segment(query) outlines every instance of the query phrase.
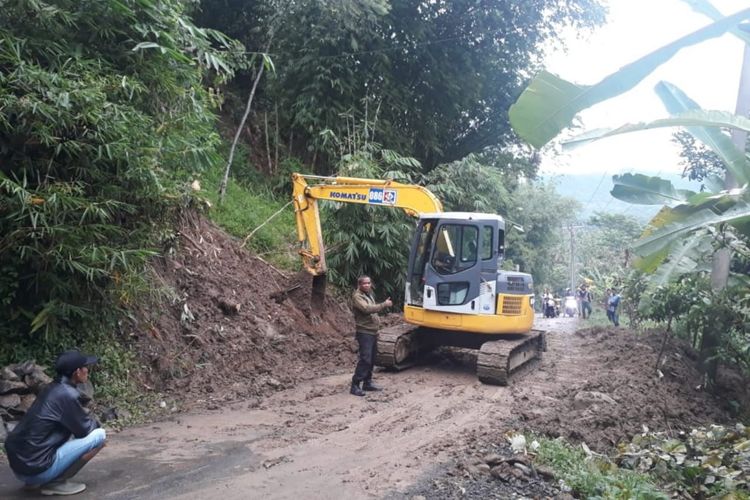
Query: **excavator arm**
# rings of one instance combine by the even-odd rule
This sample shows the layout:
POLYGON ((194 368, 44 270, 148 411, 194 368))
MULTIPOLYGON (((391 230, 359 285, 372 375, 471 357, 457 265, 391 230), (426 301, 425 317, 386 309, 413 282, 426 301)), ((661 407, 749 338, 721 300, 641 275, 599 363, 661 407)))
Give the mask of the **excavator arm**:
POLYGON ((317 201, 322 200, 389 207, 402 209, 408 214, 415 217, 421 214, 442 212, 442 204, 430 191, 421 186, 399 183, 395 181, 346 177, 325 177, 293 173, 292 177, 293 185, 293 200, 299 241, 301 245, 299 252, 302 257, 305 269, 314 276, 323 276, 326 272, 325 253, 317 201), (316 183, 309 185, 308 180, 316 183))

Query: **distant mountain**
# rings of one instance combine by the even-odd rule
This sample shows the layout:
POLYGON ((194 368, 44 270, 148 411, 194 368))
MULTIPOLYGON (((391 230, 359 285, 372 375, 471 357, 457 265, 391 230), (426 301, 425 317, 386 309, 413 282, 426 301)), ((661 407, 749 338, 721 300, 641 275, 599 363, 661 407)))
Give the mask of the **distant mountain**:
MULTIPOLYGON (((612 174, 601 175, 594 174, 578 175, 568 174, 542 177, 546 180, 550 180, 554 183, 556 190, 560 195, 572 198, 578 201, 583 207, 579 219, 586 219, 595 212, 618 213, 629 215, 644 222, 650 220, 658 211, 662 207, 649 205, 635 205, 623 202, 612 197, 610 193, 613 187, 612 174)), ((660 174, 659 177, 669 180, 678 188, 698 191, 700 187, 699 183, 687 181, 678 175, 666 175, 660 174)))

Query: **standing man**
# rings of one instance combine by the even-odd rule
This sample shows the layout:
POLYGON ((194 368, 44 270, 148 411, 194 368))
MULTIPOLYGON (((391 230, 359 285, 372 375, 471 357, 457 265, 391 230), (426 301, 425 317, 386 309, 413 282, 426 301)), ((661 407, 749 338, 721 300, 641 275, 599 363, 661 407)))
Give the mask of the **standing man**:
POLYGON ((31 489, 40 488, 41 495, 70 495, 79 493, 86 489, 85 484, 68 482, 74 475, 105 446, 106 433, 86 412, 79 401, 80 392, 76 389, 76 384, 88 382, 89 366, 98 363, 98 357, 83 355, 77 351, 68 351, 59 355, 55 363, 55 367, 58 377, 44 389, 23 418, 6 439, 5 446, 10 466, 16 477, 31 489))
POLYGON ((612 288, 611 295, 608 301, 608 315, 612 316, 610 318, 614 325, 614 326, 619 327, 619 315, 617 311, 621 298, 616 288, 612 288))
POLYGON ((356 329, 356 337, 359 347, 359 355, 351 386, 350 393, 357 396, 364 396, 366 391, 377 391, 381 389, 372 384, 372 374, 376 356, 378 332, 380 321, 377 313, 393 305, 390 297, 381 303, 376 303, 371 292, 372 284, 370 276, 359 276, 358 285, 352 296, 352 300, 356 329))
POLYGON ((590 292, 588 289, 587 285, 583 284, 581 287, 581 292, 580 296, 581 304, 582 317, 585 319, 591 316, 592 309, 591 305, 592 297, 590 292))

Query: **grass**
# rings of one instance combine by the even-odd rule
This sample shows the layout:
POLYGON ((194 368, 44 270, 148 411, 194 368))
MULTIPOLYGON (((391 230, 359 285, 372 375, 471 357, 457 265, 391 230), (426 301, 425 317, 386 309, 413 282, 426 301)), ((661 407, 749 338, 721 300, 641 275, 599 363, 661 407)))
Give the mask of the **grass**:
POLYGON ((284 198, 274 194, 268 186, 258 182, 252 186, 241 184, 230 178, 227 187, 226 195, 223 203, 219 204, 218 190, 223 173, 221 166, 206 172, 203 178, 201 194, 211 202, 212 207, 209 212, 210 218, 230 234, 243 240, 253 231, 260 227, 248 241, 246 247, 254 253, 266 259, 278 267, 285 269, 297 269, 299 265, 299 258, 296 251, 297 244, 296 239, 297 232, 293 208, 289 203, 291 199, 291 180, 288 197, 284 198))
POLYGON ((538 436, 527 436, 528 442, 536 440, 540 445, 536 452, 535 462, 549 467, 554 470, 556 478, 560 479, 580 497, 591 499, 637 499, 641 500, 668 499, 668 495, 661 491, 650 476, 621 469, 605 457, 595 458, 589 455, 580 447, 575 447, 561 439, 550 439, 538 436))

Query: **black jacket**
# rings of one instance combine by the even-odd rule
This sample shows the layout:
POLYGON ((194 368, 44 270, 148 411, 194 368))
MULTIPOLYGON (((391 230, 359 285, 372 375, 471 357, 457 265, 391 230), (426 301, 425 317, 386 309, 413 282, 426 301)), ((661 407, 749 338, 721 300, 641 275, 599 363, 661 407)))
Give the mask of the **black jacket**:
POLYGON ((61 380, 50 383, 37 398, 27 413, 6 439, 5 446, 10 466, 14 472, 26 476, 34 476, 48 469, 54 462, 56 450, 72 437, 83 438, 100 425, 88 415, 79 402, 79 392, 65 376, 61 380))

